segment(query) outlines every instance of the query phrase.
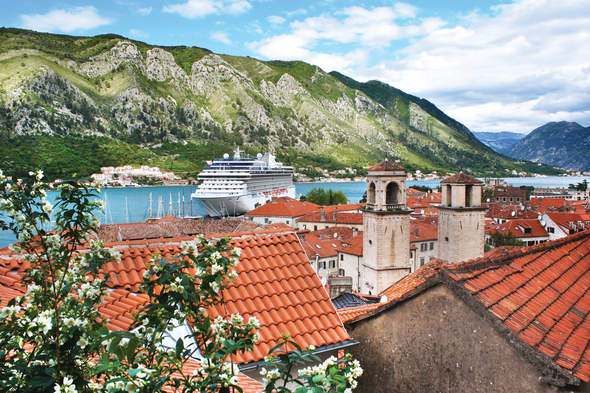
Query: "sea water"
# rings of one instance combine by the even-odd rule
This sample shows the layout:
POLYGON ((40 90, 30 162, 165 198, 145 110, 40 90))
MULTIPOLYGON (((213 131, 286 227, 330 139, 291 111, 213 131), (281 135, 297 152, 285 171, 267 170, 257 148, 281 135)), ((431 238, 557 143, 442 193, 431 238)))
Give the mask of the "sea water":
MULTIPOLYGON (((195 202, 189 197, 196 187, 176 187, 137 187, 101 189, 98 197, 106 203, 106 208, 103 213, 95 212, 100 221, 104 224, 134 222, 143 222, 152 217, 162 217, 167 215, 180 216, 203 216, 207 213, 195 202)), ((312 188, 321 188, 325 190, 342 191, 351 203, 357 203, 362 197, 366 189, 366 182, 323 182, 319 183, 295 183, 297 199, 300 195, 306 195, 312 188)), ((590 177, 540 177, 538 178, 503 178, 510 185, 514 186, 557 187, 567 188, 569 184, 577 184, 585 179, 590 182, 590 177)), ((0 249, 16 241, 16 237, 9 231, 0 232, 0 249)), ((440 181, 436 180, 429 181, 413 181, 407 182, 407 187, 418 186, 427 186, 433 188, 440 186, 440 181)), ((58 195, 58 191, 48 191, 48 201, 53 202, 58 195)))

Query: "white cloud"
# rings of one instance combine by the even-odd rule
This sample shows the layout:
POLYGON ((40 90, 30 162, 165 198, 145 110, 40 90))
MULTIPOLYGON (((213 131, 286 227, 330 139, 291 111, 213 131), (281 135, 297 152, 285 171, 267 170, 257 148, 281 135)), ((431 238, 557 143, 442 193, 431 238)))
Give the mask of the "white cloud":
POLYGON ((250 48, 263 57, 271 59, 302 60, 319 66, 326 71, 337 70, 358 80, 379 79, 408 93, 426 98, 448 114, 475 131, 507 131, 527 132, 549 121, 576 121, 585 126, 590 126, 590 15, 590 8, 585 0, 517 0, 482 11, 477 10, 458 15, 453 25, 439 18, 420 18, 418 10, 409 4, 398 3, 390 7, 369 8, 358 6, 349 7, 334 13, 302 18, 291 22, 289 32, 248 44, 250 48))
POLYGON ((267 19, 270 23, 274 25, 278 25, 283 23, 287 20, 284 18, 279 16, 273 15, 271 17, 270 15, 267 19))
POLYGON ((164 12, 172 13, 176 13, 186 18, 193 19, 206 16, 212 14, 235 14, 235 15, 247 12, 252 6, 249 1, 243 0, 188 0, 186 3, 174 4, 162 7, 164 12))
POLYGON ((51 32, 55 32, 59 31, 67 33, 71 33, 78 30, 87 30, 112 23, 111 19, 100 16, 97 11, 93 6, 87 6, 85 7, 76 7, 65 10, 55 10, 45 14, 20 15, 21 23, 20 27, 40 31, 51 32))
POLYGON ((590 125, 590 82, 590 51, 586 50, 590 38, 590 9, 585 2, 573 0, 523 0, 518 2, 496 7, 492 16, 471 14, 460 26, 432 31, 429 35, 404 49, 405 58, 398 62, 384 62, 368 70, 358 70, 357 76, 369 76, 382 80, 409 93, 426 97, 451 116, 477 131, 507 131, 527 132, 549 121, 577 121, 586 126, 590 125))
POLYGON ((146 16, 150 14, 152 10, 152 7, 144 7, 146 8, 142 8, 138 9, 138 13, 142 15, 142 16, 146 16))
POLYGON ((140 38, 148 38, 149 36, 150 35, 146 33, 136 29, 131 29, 129 32, 130 36, 140 38))
POLYGON ((210 40, 211 39, 215 41, 221 42, 227 45, 233 45, 232 41, 228 38, 228 36, 227 32, 221 31, 215 31, 217 32, 213 32, 210 36, 210 40))

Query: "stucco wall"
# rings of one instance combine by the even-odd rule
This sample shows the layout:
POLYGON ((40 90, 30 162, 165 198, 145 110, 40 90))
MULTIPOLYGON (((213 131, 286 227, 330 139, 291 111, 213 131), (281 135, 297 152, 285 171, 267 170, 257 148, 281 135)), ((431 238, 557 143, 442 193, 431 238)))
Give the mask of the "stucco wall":
POLYGON ((573 387, 562 389, 540 382, 541 373, 500 336, 482 319, 445 286, 440 284, 376 316, 347 327, 351 337, 361 343, 350 351, 360 362, 365 371, 359 382, 358 392, 432 392, 467 393, 502 392, 510 393, 521 392, 554 392, 587 391, 587 385, 577 390, 573 387))

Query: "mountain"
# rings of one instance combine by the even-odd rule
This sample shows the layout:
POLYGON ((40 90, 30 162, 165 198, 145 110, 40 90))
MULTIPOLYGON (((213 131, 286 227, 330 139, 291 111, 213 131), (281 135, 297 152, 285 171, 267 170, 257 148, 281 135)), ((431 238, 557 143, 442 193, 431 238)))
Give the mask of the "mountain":
POLYGON ((251 154, 266 150, 272 150, 282 162, 299 167, 314 164, 331 170, 348 166, 362 168, 386 158, 398 160, 409 169, 452 171, 461 169, 474 175, 503 174, 505 169, 553 173, 554 169, 519 163, 498 154, 477 140, 466 127, 446 115, 431 103, 377 81, 360 83, 338 73, 328 74, 315 66, 301 62, 261 61, 252 58, 216 54, 199 47, 158 47, 112 34, 87 37, 48 34, 13 28, 0 28, 0 165, 6 173, 18 176, 35 168, 43 168, 49 177, 86 176, 106 165, 147 164, 193 175, 205 165, 205 161, 239 146, 251 154))
POLYGON ((475 137, 486 145, 498 152, 502 153, 506 149, 520 140, 525 137, 525 134, 504 131, 502 132, 473 132, 475 137))
POLYGON ((590 171, 590 127, 584 127, 574 122, 567 122, 563 121, 548 123, 534 130, 524 138, 512 146, 505 150, 504 154, 515 158, 529 160, 559 167, 581 171, 590 171))

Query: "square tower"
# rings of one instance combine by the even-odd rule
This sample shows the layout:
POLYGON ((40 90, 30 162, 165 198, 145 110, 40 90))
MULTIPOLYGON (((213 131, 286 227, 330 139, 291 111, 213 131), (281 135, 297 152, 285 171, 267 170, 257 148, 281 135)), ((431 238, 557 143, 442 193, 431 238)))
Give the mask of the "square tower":
POLYGON ((439 236, 438 245, 438 258, 450 262, 456 263, 482 257, 484 253, 485 229, 485 221, 484 217, 486 208, 481 206, 481 199, 483 182, 462 172, 449 178, 441 181, 442 205, 438 209, 439 220, 438 225, 439 236))
POLYGON ((386 160, 368 169, 367 180, 367 203, 363 215, 363 263, 360 286, 362 293, 367 294, 378 295, 390 286, 411 272, 410 254, 410 226, 409 217, 411 210, 406 207, 406 177, 405 168, 393 162, 386 160))

